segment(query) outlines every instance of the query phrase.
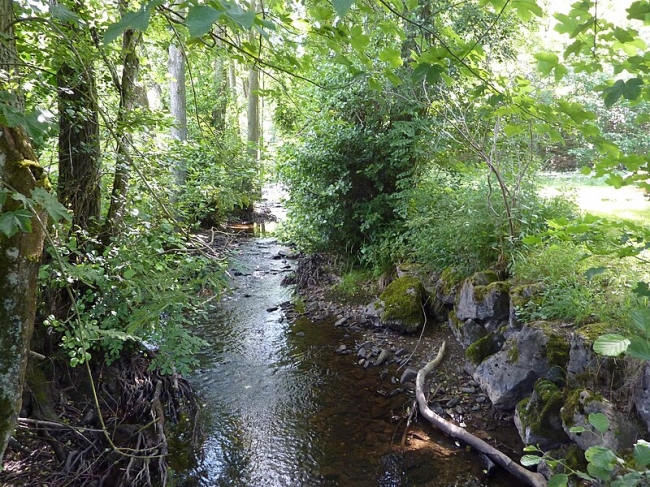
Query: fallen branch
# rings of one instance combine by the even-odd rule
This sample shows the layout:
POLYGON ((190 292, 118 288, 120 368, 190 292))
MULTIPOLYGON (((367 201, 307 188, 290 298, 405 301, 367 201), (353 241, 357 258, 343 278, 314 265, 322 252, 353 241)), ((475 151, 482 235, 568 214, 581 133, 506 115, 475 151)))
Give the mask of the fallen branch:
POLYGON ((488 456, 491 460, 505 469, 517 478, 534 487, 547 487, 547 481, 541 474, 529 471, 495 448, 462 428, 444 419, 430 409, 424 393, 424 385, 426 376, 440 364, 443 358, 446 345, 444 341, 436 358, 430 362, 418 372, 416 380, 416 399, 422 416, 426 418, 430 423, 446 434, 463 442, 478 451, 488 456))

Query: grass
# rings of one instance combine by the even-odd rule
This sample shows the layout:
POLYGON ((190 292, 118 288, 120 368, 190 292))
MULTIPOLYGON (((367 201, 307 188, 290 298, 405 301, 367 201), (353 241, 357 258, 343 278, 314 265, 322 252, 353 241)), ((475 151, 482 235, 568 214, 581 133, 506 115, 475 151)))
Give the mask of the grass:
POLYGON ((628 186, 617 189, 607 184, 604 178, 596 178, 578 173, 547 173, 542 176, 541 182, 544 196, 551 196, 559 194, 570 195, 583 212, 612 219, 621 219, 628 220, 641 225, 650 225, 650 201, 646 198, 643 190, 632 186, 628 186))

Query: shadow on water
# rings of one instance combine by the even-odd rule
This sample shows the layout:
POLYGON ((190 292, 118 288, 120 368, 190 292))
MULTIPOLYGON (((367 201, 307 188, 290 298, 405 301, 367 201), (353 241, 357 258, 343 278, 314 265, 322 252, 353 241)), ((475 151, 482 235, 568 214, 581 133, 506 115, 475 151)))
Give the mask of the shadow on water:
MULTIPOLYGON (((305 318, 292 322, 286 319, 281 304, 291 299, 291 289, 281 286, 281 280, 291 266, 277 254, 283 248, 270 238, 253 238, 243 241, 232 269, 234 290, 196 331, 211 344, 200 357, 201 369, 188 378, 203 400, 205 436, 193 468, 184 470, 173 461, 187 456, 173 453, 170 463, 179 474, 177 484, 191 486, 418 486, 481 486, 482 466, 476 455, 467 453, 445 437, 423 438, 402 455, 389 452, 398 420, 412 400, 406 393, 390 394, 400 385, 391 383, 389 376, 379 383, 379 369, 366 370, 355 365, 354 355, 338 355, 333 352, 341 343, 354 350, 355 336, 333 326, 332 320, 313 323, 305 318)), ((488 485, 518 485, 508 479, 488 485)), ((434 436, 434 431, 419 434, 434 436)))

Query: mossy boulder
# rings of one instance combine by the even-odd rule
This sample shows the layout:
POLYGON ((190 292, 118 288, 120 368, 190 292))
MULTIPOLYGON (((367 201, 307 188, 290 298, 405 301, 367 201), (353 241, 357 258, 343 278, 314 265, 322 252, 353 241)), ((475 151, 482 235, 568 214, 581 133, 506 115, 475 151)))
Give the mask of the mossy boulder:
POLYGON ((636 391, 634 395, 634 400, 637 411, 642 420, 646 422, 647 429, 650 433, 650 362, 645 362, 638 376, 636 384, 636 391))
POLYGON ((536 323, 537 326, 524 326, 521 331, 515 332, 508 337, 500 351, 489 356, 477 367, 473 374, 474 378, 488 394, 495 408, 502 410, 512 410, 523 399, 532 393, 537 379, 549 376, 554 369, 561 366, 564 357, 568 357, 568 343, 562 341, 560 336, 555 333, 550 326, 545 326, 541 323, 536 323))
POLYGON ((497 322, 508 319, 510 310, 509 297, 510 283, 503 281, 498 281, 496 274, 490 271, 475 273, 472 277, 465 280, 458 295, 456 306, 456 313, 459 319, 464 320, 471 319, 475 320, 497 322))
POLYGON ((631 447, 636 439, 640 430, 639 425, 629 417, 616 410, 611 402, 600 395, 587 389, 578 388, 569 390, 560 413, 563 428, 570 439, 584 451, 593 446, 602 446, 618 451, 631 447), (609 427, 605 432, 597 432, 589 421, 589 414, 601 413, 608 419, 609 427), (584 431, 571 431, 575 427, 581 427, 584 431))
POLYGON ((564 403, 564 394, 556 384, 546 379, 542 378, 536 381, 533 392, 530 397, 524 399, 517 404, 515 411, 514 422, 525 445, 537 445, 544 451, 558 447, 561 443, 567 443, 569 439, 563 429, 560 411, 564 403))
POLYGON ((404 276, 393 281, 380 296, 380 300, 383 304, 383 308, 380 313, 380 320, 386 326, 397 331, 408 333, 414 333, 420 330, 424 323, 423 303, 425 294, 424 288, 420 280, 411 276, 404 276))

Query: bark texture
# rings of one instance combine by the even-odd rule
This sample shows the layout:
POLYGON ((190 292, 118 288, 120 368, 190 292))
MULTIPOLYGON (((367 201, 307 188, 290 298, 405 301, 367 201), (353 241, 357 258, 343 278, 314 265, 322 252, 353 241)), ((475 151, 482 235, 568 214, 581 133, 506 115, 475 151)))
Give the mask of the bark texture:
POLYGON ((100 187, 100 172, 101 166, 100 155, 97 95, 93 72, 89 66, 79 66, 69 63, 60 67, 57 73, 59 92, 59 176, 57 192, 59 200, 74 213, 73 223, 85 231, 99 222, 101 198, 100 187))
MULTIPOLYGON (((43 249, 44 231, 35 216, 32 220, 32 233, 19 232, 10 239, 0 232, 0 465, 10 437, 14 431, 21 407, 22 393, 31 336, 33 332, 37 302, 36 298, 39 266, 43 249)), ((29 196, 34 188, 49 186, 44 172, 37 163, 35 154, 24 131, 19 127, 0 126, 0 189, 8 189, 29 196)), ((10 23, 13 19, 12 0, 0 0, 0 34, 8 36, 0 44, 0 87, 8 80, 9 72, 17 66, 18 58, 13 38, 13 30, 10 23)), ((17 209, 20 203, 8 197, 0 209, 0 213, 17 209)), ((41 215, 43 222, 47 215, 41 215)))
POLYGON ((105 237, 113 237, 118 235, 122 224, 124 211, 126 204, 132 159, 130 153, 130 148, 132 141, 132 137, 126 126, 129 114, 137 105, 136 81, 138 76, 140 65, 138 56, 136 51, 142 37, 141 33, 132 29, 128 29, 124 32, 122 48, 123 54, 122 76, 119 88, 120 94, 120 102, 117 120, 117 127, 124 127, 117 144, 117 158, 109 209, 102 233, 105 237))
MULTIPOLYGON (((182 51, 173 42, 169 47, 168 71, 170 76, 170 110, 175 122, 171 130, 172 138, 181 141, 187 140, 186 96, 185 75, 185 61, 182 51)), ((179 187, 183 187, 185 183, 187 170, 185 162, 181 160, 175 162, 174 173, 176 182, 179 187)))

